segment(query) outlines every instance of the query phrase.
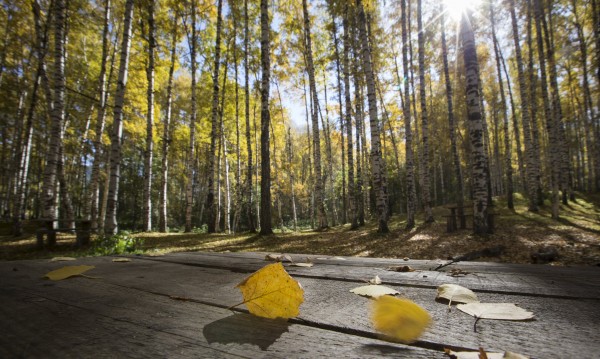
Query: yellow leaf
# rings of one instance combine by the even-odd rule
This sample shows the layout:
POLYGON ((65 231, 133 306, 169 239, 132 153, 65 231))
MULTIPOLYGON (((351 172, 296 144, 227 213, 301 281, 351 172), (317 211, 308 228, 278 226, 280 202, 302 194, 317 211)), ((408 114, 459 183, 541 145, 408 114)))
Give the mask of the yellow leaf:
POLYGON ((44 276, 49 279, 55 281, 62 280, 74 276, 78 276, 91 269, 95 268, 95 266, 80 265, 82 266, 68 266, 49 272, 44 276))
POLYGON ((73 261, 77 259, 73 257, 54 257, 49 261, 53 262, 60 261, 73 261))
POLYGON ((244 302, 251 313, 257 316, 268 318, 290 318, 299 315, 299 306, 304 301, 303 294, 304 292, 299 282, 293 279, 285 270, 282 263, 278 262, 266 266, 251 275, 235 287, 240 289, 244 298, 244 302))
POLYGON ((396 298, 391 296, 385 295, 376 299, 372 305, 371 320, 375 329, 396 340, 405 343, 409 343, 415 341, 425 330, 431 323, 431 317, 427 311, 415 303, 407 299, 396 298))

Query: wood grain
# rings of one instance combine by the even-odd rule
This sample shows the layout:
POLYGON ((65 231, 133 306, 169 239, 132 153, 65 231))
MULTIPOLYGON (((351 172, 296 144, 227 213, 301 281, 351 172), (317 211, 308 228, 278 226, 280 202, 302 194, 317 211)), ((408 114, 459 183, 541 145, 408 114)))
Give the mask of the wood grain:
MULTIPOLYGON (((443 277, 423 277, 423 272, 401 273, 382 273, 381 265, 391 261, 347 260, 314 260, 315 266, 311 268, 288 267, 289 272, 305 287, 305 300, 298 320, 291 323, 290 327, 300 327, 308 331, 320 330, 326 333, 350 337, 349 342, 373 341, 377 335, 371 328, 369 321, 369 300, 349 293, 350 289, 363 284, 359 278, 376 273, 384 280, 392 279, 389 285, 428 310, 436 322, 420 341, 410 347, 416 350, 439 349, 448 346, 476 349, 481 345, 487 350, 508 350, 541 358, 595 357, 600 348, 596 325, 600 320, 600 297, 580 298, 573 296, 560 297, 559 288, 552 288, 554 295, 538 295, 531 279, 520 286, 527 289, 524 294, 518 293, 517 280, 513 279, 498 290, 481 291, 477 294, 482 302, 513 302, 535 313, 535 321, 519 322, 481 320, 478 325, 478 333, 473 332, 474 318, 454 309, 449 313, 447 306, 434 301, 436 293, 436 283, 445 281, 443 277), (420 274, 419 285, 409 282, 406 275, 420 274)), ((194 253, 148 258, 134 258, 128 263, 114 263, 107 257, 79 259, 76 264, 97 265, 88 275, 102 279, 75 278, 67 281, 52 283, 40 279, 46 272, 66 265, 62 263, 40 261, 0 262, 0 272, 6 287, 12 286, 30 291, 35 295, 64 293, 63 286, 85 287, 85 291, 79 293, 77 303, 88 303, 86 309, 92 310, 100 305, 118 309, 121 302, 125 313, 132 308, 146 313, 134 316, 148 319, 134 319, 151 328, 162 328, 166 321, 152 316, 156 303, 170 311, 177 310, 175 318, 194 318, 194 322, 209 324, 213 321, 195 318, 191 308, 202 307, 202 312, 218 311, 224 327, 234 327, 238 319, 225 319, 231 313, 222 309, 241 301, 241 294, 233 287, 252 271, 268 264, 260 254, 230 254, 194 253), (94 290, 98 286, 106 298, 99 301, 94 290), (122 298, 147 298, 136 304, 122 298)), ((502 269, 485 273, 499 273, 511 280, 510 266, 503 265, 502 269)), ((387 345, 394 345, 376 341, 379 356, 388 352, 387 345)), ((368 356, 363 347, 353 349, 350 356, 368 356)), ((556 268, 560 275, 567 275, 572 268, 556 268)), ((588 268, 588 277, 595 277, 595 268, 588 268)), ((484 278, 477 277, 481 286, 487 285, 484 278)), ((184 327, 180 334, 190 331, 193 327, 184 327)), ((530 272, 530 279, 536 273, 537 267, 530 272)), ((556 270, 552 267, 545 267, 546 271, 556 270)), ((402 355, 391 350, 390 355, 402 355)), ((587 287, 583 286, 579 290, 584 292, 587 287)), ((416 357, 412 352, 406 357, 416 357)), ((412 267, 420 264, 409 262, 412 267)), ((482 265, 476 268, 494 267, 482 265)), ((60 296, 55 300, 67 300, 60 296)))

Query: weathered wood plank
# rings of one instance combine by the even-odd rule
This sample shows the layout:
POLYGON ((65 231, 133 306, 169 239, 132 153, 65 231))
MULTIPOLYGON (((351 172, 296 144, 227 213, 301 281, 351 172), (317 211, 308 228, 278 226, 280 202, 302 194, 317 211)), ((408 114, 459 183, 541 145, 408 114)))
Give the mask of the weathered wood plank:
MULTIPOLYGON (((505 293, 514 293, 572 298, 587 298, 596 299, 600 298, 600 268, 592 267, 554 267, 550 266, 476 262, 462 262, 445 268, 441 271, 432 271, 437 265, 438 261, 411 260, 407 261, 399 260, 347 257, 342 260, 331 259, 327 257, 310 255, 291 255, 295 261, 305 261, 307 257, 316 264, 312 268, 289 267, 289 271, 301 276, 335 278, 342 280, 367 280, 377 275, 385 282, 392 284, 436 287, 445 283, 459 284, 477 291, 505 293), (418 271, 399 273, 385 270, 389 267, 407 265, 418 271), (456 277, 449 275, 449 271, 455 267, 471 273, 464 276, 456 277)), ((264 265, 264 253, 217 253, 196 252, 192 253, 175 253, 160 257, 149 257, 153 260, 230 269, 253 271, 264 265)))
POLYGON ((25 268, 21 267, 19 275, 9 276, 0 291, 0 358, 27 357, 61 358, 68 357, 131 357, 135 358, 162 357, 176 358, 180 357, 209 358, 235 357, 254 358, 325 357, 335 355, 352 358, 377 357, 424 358, 442 357, 439 352, 419 348, 387 343, 383 341, 295 324, 258 318, 247 314, 235 314, 225 309, 200 303, 170 299, 166 297, 111 284, 102 279, 74 278, 56 283, 41 280, 35 272, 24 275, 25 268))
MULTIPOLYGON (((600 320, 597 300, 542 298, 502 293, 479 293, 480 300, 487 302, 513 302, 535 313, 537 320, 529 322, 483 321, 478 324, 479 333, 472 332, 474 319, 456 310, 448 313, 447 307, 434 301, 435 289, 431 288, 392 286, 408 298, 415 301, 429 310, 435 320, 435 325, 423 338, 426 342, 447 345, 475 348, 482 346, 489 350, 509 350, 537 357, 551 358, 578 357, 594 357, 600 349, 597 333, 597 324, 600 320)), ((248 274, 222 269, 137 259, 130 263, 111 263, 109 258, 94 258, 79 261, 98 266, 89 275, 102 277, 101 281, 139 290, 170 296, 185 297, 211 304, 225 306, 232 305, 240 301, 241 297, 234 286, 248 274)), ((300 318, 317 325, 336 327, 340 330, 351 329, 373 334, 368 317, 368 300, 353 295, 347 291, 360 283, 319 278, 304 277, 299 279, 305 289, 305 302, 302 307, 300 318)), ((39 278, 45 271, 65 264, 29 262, 19 262, 14 264, 18 270, 13 277, 39 278)), ((257 268, 267 263, 252 259, 257 268)), ((0 264, 1 271, 11 269, 0 264)), ((347 272, 361 267, 348 267, 347 272)), ((320 267, 317 263, 312 269, 320 267)))

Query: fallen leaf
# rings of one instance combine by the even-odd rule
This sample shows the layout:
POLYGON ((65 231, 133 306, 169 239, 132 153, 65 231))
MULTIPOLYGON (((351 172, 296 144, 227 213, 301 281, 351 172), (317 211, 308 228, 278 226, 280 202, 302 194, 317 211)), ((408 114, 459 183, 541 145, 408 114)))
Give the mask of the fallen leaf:
POLYGON ((305 263, 301 262, 299 263, 293 262, 289 264, 289 266, 304 267, 313 267, 314 265, 314 263, 307 262, 305 263))
POLYGON ((375 329, 395 340, 405 343, 409 343, 415 341, 426 329, 431 323, 432 319, 427 311, 415 303, 407 299, 396 298, 389 296, 382 296, 375 300, 372 305, 371 320, 375 329))
POLYGON ((242 304, 246 305, 251 314, 262 317, 269 318, 290 318, 299 315, 299 308, 304 299, 303 296, 304 292, 299 282, 293 279, 285 270, 282 264, 278 262, 266 266, 249 276, 236 286, 242 293, 244 300, 242 304))
POLYGON ((60 261, 73 261, 77 259, 73 257, 54 257, 49 261, 53 262, 60 261))
POLYGON ((450 306, 453 302, 464 303, 475 303, 479 301, 475 293, 469 289, 458 285, 452 284, 441 284, 437 289, 437 295, 436 299, 442 298, 448 300, 450 306))
POLYGON ((118 257, 120 258, 114 258, 113 257, 112 262, 131 262, 131 259, 123 257, 118 257))
POLYGON ((349 291, 358 295, 367 297, 372 298, 376 298, 387 295, 399 295, 399 292, 391 288, 385 286, 379 285, 368 285, 364 286, 358 287, 349 291))
MULTIPOLYGON (((455 352, 451 350, 446 348, 444 351, 446 355, 453 359, 481 359, 480 351, 475 352, 475 351, 468 352, 464 351, 460 352, 455 352)), ((488 359, 527 359, 529 358, 520 354, 509 352, 508 351, 504 353, 496 353, 484 352, 488 359)))
POLYGON ((94 266, 83 265, 79 266, 68 266, 49 272, 44 276, 51 280, 56 281, 65 279, 74 276, 82 275, 85 272, 96 267, 94 266))
POLYGON ((478 319, 512 320, 525 320, 532 319, 534 315, 533 313, 519 307, 512 303, 470 303, 466 304, 461 304, 457 305, 458 309, 478 319))
POLYGON ((267 254, 265 257, 265 261, 282 262, 293 262, 292 258, 288 255, 282 254, 279 255, 275 254, 267 254))
POLYGON ((407 265, 403 265, 405 266, 395 266, 389 267, 385 270, 391 271, 400 272, 414 272, 415 270, 409 266, 407 265))
POLYGON ((374 285, 378 285, 382 283, 382 282, 379 276, 377 275, 372 279, 367 282, 374 285))

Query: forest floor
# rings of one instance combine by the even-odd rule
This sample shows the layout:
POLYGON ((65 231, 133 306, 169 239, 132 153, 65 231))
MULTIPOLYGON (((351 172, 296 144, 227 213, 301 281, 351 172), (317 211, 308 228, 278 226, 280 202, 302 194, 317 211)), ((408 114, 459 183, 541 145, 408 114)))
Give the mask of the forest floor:
MULTIPOLYGON (((469 228, 447 234, 445 216, 449 211, 443 207, 434 208, 435 223, 426 224, 422 222, 422 213, 417 219, 417 227, 411 231, 405 230, 405 215, 393 216, 389 222, 390 232, 386 234, 376 233, 376 224, 373 220, 357 230, 350 230, 349 225, 336 226, 324 231, 302 230, 294 232, 289 229, 281 232, 278 228, 273 236, 262 236, 246 232, 238 234, 173 233, 134 233, 129 236, 139 243, 137 252, 152 255, 183 251, 204 251, 227 252, 247 251, 277 253, 300 253, 339 256, 351 256, 423 259, 445 259, 461 257, 468 260, 520 263, 549 263, 553 265, 589 265, 600 266, 600 194, 591 196, 579 194, 576 202, 560 208, 561 217, 558 221, 551 219, 549 204, 542 207, 538 213, 528 213, 525 200, 517 195, 514 211, 508 210, 502 200, 498 199, 494 210, 497 214, 494 234, 483 236, 475 236, 469 228)), ((47 258, 59 256, 82 256, 107 253, 99 253, 92 248, 75 249, 73 235, 59 235, 57 246, 51 250, 35 250, 35 235, 31 234, 16 238, 8 234, 9 223, 4 223, 0 229, 0 260, 47 258)))

